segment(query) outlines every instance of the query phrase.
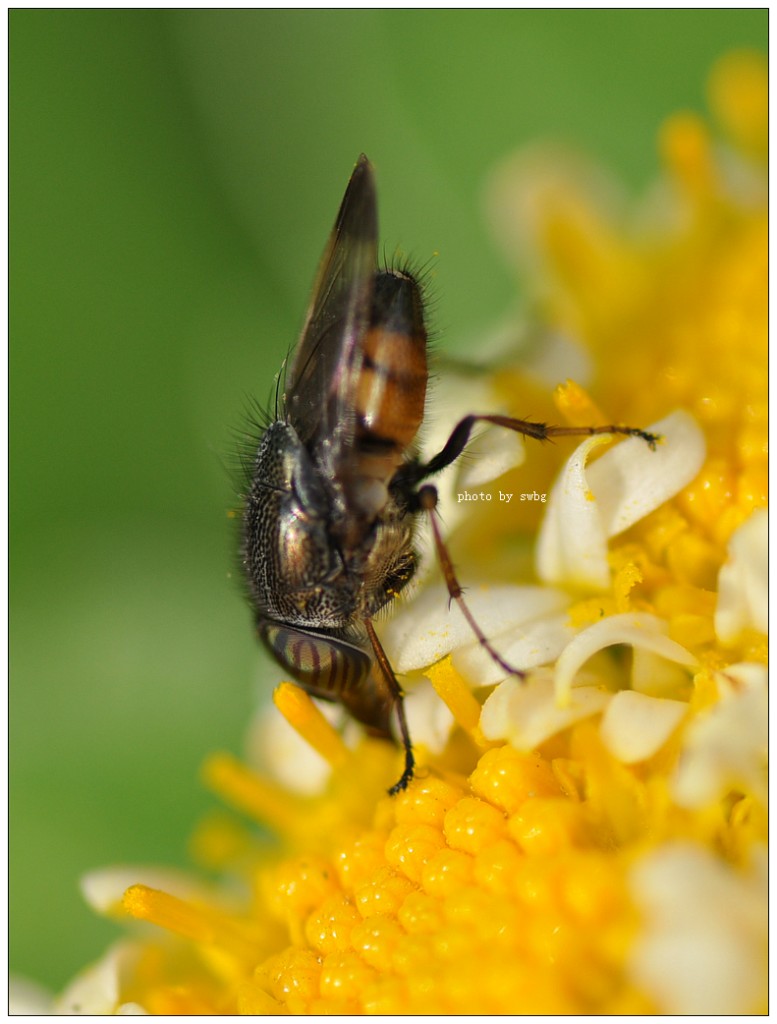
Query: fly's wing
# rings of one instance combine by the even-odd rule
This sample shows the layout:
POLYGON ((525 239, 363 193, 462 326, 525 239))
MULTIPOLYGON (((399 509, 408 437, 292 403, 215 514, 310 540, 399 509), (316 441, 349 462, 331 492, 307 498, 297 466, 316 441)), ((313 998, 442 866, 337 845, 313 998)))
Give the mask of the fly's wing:
POLYGON ((370 162, 362 154, 352 174, 318 271, 305 325, 286 378, 285 405, 287 418, 308 450, 327 451, 327 462, 336 463, 339 451, 350 442, 354 431, 354 401, 363 356, 361 342, 368 322, 377 262, 377 219, 374 177, 370 162))

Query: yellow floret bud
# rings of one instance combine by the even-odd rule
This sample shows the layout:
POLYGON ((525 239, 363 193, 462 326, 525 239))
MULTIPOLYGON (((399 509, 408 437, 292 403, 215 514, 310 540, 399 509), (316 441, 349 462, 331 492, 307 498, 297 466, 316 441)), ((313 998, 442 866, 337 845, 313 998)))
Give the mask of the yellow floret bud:
POLYGON ((453 849, 473 854, 503 837, 506 830, 506 822, 503 814, 486 802, 473 797, 469 798, 465 797, 446 814, 444 824, 444 832, 447 843, 453 849))
POLYGON ((305 925, 305 938, 312 948, 322 954, 343 951, 350 948, 352 928, 360 920, 359 912, 349 898, 341 894, 336 894, 324 900, 309 916, 305 925))
POLYGON ((393 829, 386 843, 385 852, 387 863, 415 883, 420 881, 424 867, 435 853, 445 846, 445 839, 440 830, 430 825, 422 824, 400 824, 393 829))
POLYGON ((549 763, 538 754, 523 754, 506 745, 487 752, 482 756, 475 771, 470 777, 470 785, 474 793, 508 814, 520 807, 524 801, 532 797, 556 795, 560 790, 549 763))

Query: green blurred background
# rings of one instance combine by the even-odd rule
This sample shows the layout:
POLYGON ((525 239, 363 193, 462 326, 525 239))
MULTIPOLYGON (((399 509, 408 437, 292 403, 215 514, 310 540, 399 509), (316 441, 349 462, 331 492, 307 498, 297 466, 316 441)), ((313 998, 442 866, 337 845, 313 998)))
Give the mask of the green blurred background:
POLYGON ((264 11, 260 10, 14 10, 10 12, 11 324, 11 968, 55 987, 100 953, 117 930, 83 906, 76 881, 87 868, 122 862, 184 864, 191 825, 213 802, 197 782, 199 763, 214 748, 237 750, 259 688, 262 663, 232 568, 231 482, 221 463, 248 393, 265 401, 281 359, 301 324, 312 276, 354 160, 364 150, 377 166, 383 235, 390 252, 399 242, 421 262, 439 250, 436 266, 437 319, 451 345, 497 319, 515 299, 511 275, 489 240, 479 205, 482 180, 493 163, 523 142, 548 137, 567 139, 601 158, 637 193, 656 173, 655 134, 662 117, 679 107, 703 110, 704 78, 713 59, 734 46, 767 46, 767 10, 264 11))

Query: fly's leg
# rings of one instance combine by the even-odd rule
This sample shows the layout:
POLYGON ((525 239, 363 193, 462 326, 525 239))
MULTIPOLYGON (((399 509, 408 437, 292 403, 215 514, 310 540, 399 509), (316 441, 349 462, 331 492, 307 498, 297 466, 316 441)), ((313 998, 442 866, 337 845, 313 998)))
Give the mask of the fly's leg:
POLYGON ((426 463, 417 467, 415 477, 417 482, 440 471, 450 465, 461 453, 469 441, 474 426, 479 423, 487 423, 505 428, 540 441, 567 436, 587 436, 605 434, 617 434, 640 437, 654 450, 661 437, 639 428, 622 425, 590 426, 591 427, 557 426, 499 415, 478 415, 473 414, 465 417, 456 425, 442 450, 426 463))
POLYGON ((387 656, 378 638, 371 620, 366 618, 365 624, 369 638, 373 648, 377 664, 385 681, 397 711, 400 733, 405 753, 405 768, 401 777, 388 791, 390 795, 394 795, 406 789, 414 774, 415 762, 404 707, 403 694, 387 656))
POLYGON ((437 510, 438 496, 436 488, 431 485, 424 485, 415 496, 419 509, 428 512, 432 528, 438 559, 451 600, 455 600, 478 641, 492 659, 508 674, 524 679, 525 674, 502 658, 486 637, 471 612, 463 596, 463 590, 458 580, 450 554, 442 536, 439 524, 439 514, 437 510))

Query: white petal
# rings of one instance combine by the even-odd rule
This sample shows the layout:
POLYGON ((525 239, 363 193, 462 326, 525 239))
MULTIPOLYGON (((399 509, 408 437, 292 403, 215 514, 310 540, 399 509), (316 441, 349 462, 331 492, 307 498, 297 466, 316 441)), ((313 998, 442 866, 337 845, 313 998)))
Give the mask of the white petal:
POLYGON ((718 586, 718 601, 715 614, 715 629, 723 643, 734 642, 745 629, 753 629, 765 634, 768 630, 768 512, 762 509, 755 512, 733 534, 729 543, 728 560, 720 570, 718 586))
POLYGON ((435 455, 441 450, 458 421, 469 414, 476 413, 493 412, 498 405, 498 397, 488 376, 447 371, 435 383, 428 396, 422 445, 423 454, 426 459, 435 455))
POLYGON ((728 666, 725 670, 716 673, 715 678, 720 696, 732 696, 747 690, 763 691, 768 681, 768 670, 763 664, 754 662, 742 662, 728 666))
POLYGON ((765 859, 758 858, 750 872, 744 875, 695 844, 676 842, 658 849, 637 863, 631 875, 632 893, 644 916, 644 930, 635 943, 628 962, 632 979, 650 995, 663 1014, 746 1014, 758 1012, 765 1001, 767 980, 767 944, 765 859))
POLYGON ((102 958, 79 974, 56 1001, 56 1013, 60 1015, 113 1015, 116 1011, 119 998, 121 977, 138 955, 138 948, 133 944, 125 942, 112 946, 102 958))
POLYGON ((504 739, 518 750, 528 751, 569 726, 602 710, 612 696, 608 691, 595 687, 575 687, 566 707, 560 708, 554 698, 553 680, 547 676, 536 675, 523 682, 509 678, 499 685, 486 701, 481 712, 480 725, 485 737, 494 740, 504 739))
MULTIPOLYGON (((472 439, 461 457, 434 478, 446 534, 450 534, 461 520, 477 511, 478 505, 457 499, 462 490, 480 488, 525 460, 525 449, 520 435, 510 431, 495 428, 483 430, 472 439)), ((428 459, 438 454, 445 445, 457 423, 468 414, 504 412, 502 401, 488 377, 475 373, 467 375, 446 371, 428 395, 422 443, 422 457, 428 459)), ((422 527, 417 531, 415 546, 421 556, 416 581, 426 578, 436 565, 436 555, 430 532, 422 519, 422 527)), ((493 502, 499 500, 489 488, 493 502)))
POLYGON ((38 984, 20 976, 10 976, 8 980, 9 987, 8 996, 9 1015, 52 1015, 54 1001, 50 992, 38 984))
MULTIPOLYGON (((466 416, 475 413, 492 413, 500 411, 500 400, 489 378, 475 374, 466 375, 448 371, 436 384, 428 396, 422 444, 423 458, 428 459, 438 454, 445 445, 457 423, 466 416)), ((490 429, 480 432, 486 435, 481 441, 476 436, 467 447, 465 454, 435 478, 434 483, 438 490, 447 525, 451 528, 454 520, 459 518, 464 509, 452 509, 450 505, 456 505, 456 484, 463 467, 470 467, 475 475, 477 459, 467 454, 483 445, 483 456, 488 456, 489 448, 501 452, 494 463, 503 466, 495 475, 499 475, 507 469, 522 462, 525 454, 519 435, 503 430, 498 433, 512 437, 511 441, 500 439, 490 429)), ((486 475, 483 481, 494 478, 486 475)))
POLYGON ((693 480, 702 467, 706 452, 704 435, 690 414, 682 410, 678 410, 648 428, 650 432, 661 435, 662 439, 654 452, 640 438, 630 437, 611 449, 588 469, 588 482, 599 503, 604 529, 608 538, 619 534, 667 501, 693 480))
POLYGON ((624 644, 645 649, 679 664, 690 666, 696 663, 695 658, 684 648, 666 636, 666 625, 661 619, 646 613, 626 613, 605 618, 578 633, 561 654, 556 664, 556 693, 558 702, 562 705, 568 700, 574 678, 581 666, 598 651, 615 644, 624 644))
POLYGON ((538 574, 544 581, 601 590, 608 586, 610 575, 608 566, 606 537, 596 501, 588 486, 585 472, 588 456, 595 448, 608 442, 611 438, 603 436, 593 436, 579 446, 568 461, 550 492, 547 509, 537 541, 536 564, 538 574))
POLYGON ((692 417, 681 409, 647 428, 663 438, 654 452, 641 438, 628 438, 615 446, 589 467, 586 462, 594 447, 612 438, 602 436, 589 438, 581 444, 566 465, 550 494, 546 515, 538 538, 536 562, 539 576, 549 582, 604 590, 610 581, 606 555, 607 540, 626 529, 674 496, 696 476, 703 462, 705 451, 704 437, 692 417))
POLYGON ((570 336, 553 329, 548 328, 543 330, 540 338, 535 337, 533 345, 521 360, 521 372, 528 377, 533 378, 546 388, 551 389, 558 385, 558 381, 573 380, 582 387, 586 387, 593 377, 593 361, 589 350, 570 336))
POLYGON ((137 1003, 133 1002, 129 1002, 120 1005, 116 1011, 116 1015, 149 1015, 145 1009, 137 1003))
MULTIPOLYGON (((443 585, 428 587, 401 608, 381 631, 381 639, 396 672, 405 673, 420 669, 436 662, 458 647, 471 645, 473 641, 472 629, 443 585)), ((497 636, 540 617, 563 609, 570 602, 567 595, 549 588, 539 587, 495 586, 469 589, 466 593, 467 606, 487 637, 497 636)))
POLYGON ((525 461, 525 447, 522 437, 516 432, 493 426, 478 434, 467 446, 466 453, 460 458, 455 484, 457 496, 460 492, 481 487, 521 464, 525 461))
POLYGON ((202 884, 194 877, 181 870, 151 866, 129 865, 118 865, 92 870, 80 878, 81 893, 88 905, 101 914, 108 915, 115 912, 120 908, 123 895, 128 888, 135 884, 143 884, 153 888, 164 890, 183 899, 202 890, 202 884))
POLYGON ((509 311, 499 323, 475 327, 468 338, 460 342, 452 353, 454 359, 463 357, 473 370, 493 373, 494 369, 507 365, 514 365, 520 358, 521 376, 532 380, 546 391, 551 390, 561 381, 569 379, 586 388, 592 379, 593 361, 589 350, 570 335, 547 325, 538 326, 536 319, 527 315, 525 309, 509 311))
POLYGON ((502 245, 509 260, 527 268, 530 280, 544 280, 554 275, 546 241, 548 220, 562 210, 564 217, 577 222, 592 215, 615 233, 625 214, 625 200, 622 183, 606 173, 590 159, 566 146, 543 143, 524 147, 504 159, 490 172, 485 189, 486 211, 497 242, 502 245))
MULTIPOLYGON (((331 766, 293 727, 273 704, 268 703, 259 709, 250 724, 246 742, 246 758, 251 765, 268 774, 294 792, 306 795, 313 795, 323 790, 331 773, 331 766)), ((317 701, 317 707, 328 720, 338 724, 342 721, 342 711, 337 705, 317 701)))
POLYGON ((747 792, 765 803, 767 792, 768 717, 767 669, 761 665, 742 665, 729 667, 724 674, 737 680, 741 685, 736 689, 723 680, 721 701, 694 718, 687 731, 681 757, 673 783, 673 797, 683 807, 699 807, 717 800, 732 790, 747 792))
POLYGON ((599 731, 605 745, 613 756, 625 764, 637 763, 650 757, 660 749, 688 711, 688 705, 682 702, 651 697, 626 689, 615 694, 605 710, 599 731))
POLYGON ((430 682, 426 679, 407 691, 404 702, 409 731, 414 743, 423 745, 433 754, 440 754, 445 747, 455 722, 453 715, 445 704, 439 697, 430 682))
MULTIPOLYGON (((495 649, 509 664, 524 670, 553 662, 574 636, 574 631, 568 622, 568 615, 551 615, 517 627, 503 634, 488 637, 495 649)), ((478 642, 458 648, 452 654, 452 665, 473 683, 481 686, 490 685, 505 679, 507 674, 478 642)))

